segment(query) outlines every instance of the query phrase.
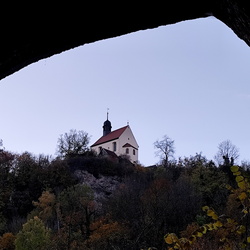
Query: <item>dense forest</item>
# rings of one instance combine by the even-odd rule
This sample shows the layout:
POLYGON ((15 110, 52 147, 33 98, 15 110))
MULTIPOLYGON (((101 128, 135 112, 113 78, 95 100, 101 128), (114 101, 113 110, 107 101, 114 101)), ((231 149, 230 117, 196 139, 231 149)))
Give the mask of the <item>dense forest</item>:
MULTIPOLYGON (((234 158, 227 155, 221 155, 222 159, 218 165, 213 161, 200 154, 175 160, 165 156, 158 165, 147 167, 132 164, 125 156, 121 156, 115 161, 106 157, 101 157, 90 151, 87 146, 88 138, 83 133, 85 140, 80 150, 76 151, 69 150, 65 145, 66 140, 64 136, 60 137, 58 146, 59 156, 53 159, 47 156, 41 155, 37 156, 27 152, 20 154, 15 154, 1 147, 0 154, 0 249, 118 249, 160 249, 239 249, 248 247, 250 230, 248 221, 250 187, 248 180, 250 173, 248 164, 234 165, 234 158), (101 188, 106 185, 110 186, 108 191, 101 188)), ((156 142, 157 149, 161 149, 159 142, 156 142)), ((169 138, 165 138, 163 142, 168 142, 169 138)))

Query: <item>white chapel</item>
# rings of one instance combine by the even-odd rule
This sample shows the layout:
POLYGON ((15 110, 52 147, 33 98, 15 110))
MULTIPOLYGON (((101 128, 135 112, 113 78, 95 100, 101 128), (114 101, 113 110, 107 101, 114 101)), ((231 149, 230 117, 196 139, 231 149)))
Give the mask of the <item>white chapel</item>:
POLYGON ((103 136, 96 141, 90 148, 100 154, 104 148, 106 152, 113 154, 114 154, 118 155, 116 156, 127 155, 132 163, 137 163, 138 161, 138 149, 139 147, 129 125, 123 127, 113 131, 111 131, 112 128, 111 123, 108 119, 108 112, 107 115, 107 119, 104 123, 103 128, 103 136))

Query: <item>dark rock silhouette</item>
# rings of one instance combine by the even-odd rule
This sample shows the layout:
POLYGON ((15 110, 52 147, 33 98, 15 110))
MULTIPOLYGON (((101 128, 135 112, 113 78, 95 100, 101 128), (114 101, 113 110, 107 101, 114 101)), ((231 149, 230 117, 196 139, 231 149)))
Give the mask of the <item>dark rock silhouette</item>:
POLYGON ((41 3, 29 4, 23 2, 13 3, 9 7, 7 3, 3 3, 1 8, 2 12, 0 19, 1 23, 0 72, 0 79, 1 79, 36 61, 87 43, 89 43, 99 40, 113 37, 144 29, 154 28, 163 25, 167 25, 186 20, 210 16, 214 16, 223 22, 233 30, 239 38, 243 39, 250 46, 250 4, 245 0, 208 0, 202 1, 192 0, 188 1, 184 0, 178 1, 158 2, 146 1, 141 4, 136 4, 131 1, 127 1, 122 4, 104 1, 99 2, 93 1, 74 3, 66 2, 56 6, 43 2, 41 3))

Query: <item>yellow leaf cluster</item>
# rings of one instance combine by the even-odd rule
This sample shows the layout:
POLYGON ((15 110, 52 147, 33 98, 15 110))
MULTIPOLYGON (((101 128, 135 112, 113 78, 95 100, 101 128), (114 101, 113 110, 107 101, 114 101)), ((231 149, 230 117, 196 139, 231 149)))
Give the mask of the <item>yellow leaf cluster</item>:
POLYGON ((215 211, 209 208, 206 207, 202 209, 205 211, 207 210, 207 215, 213 219, 214 220, 218 220, 218 216, 215 212, 215 211))
POLYGON ((241 175, 241 171, 240 173, 239 168, 238 166, 232 166, 231 169, 231 173, 232 171, 233 175, 237 176, 241 175))
POLYGON ((239 167, 237 166, 232 166, 231 169, 232 173, 235 173, 239 171, 239 167))
POLYGON ((237 182, 238 187, 244 190, 246 189, 246 183, 243 181, 239 181, 241 182, 237 182))
POLYGON ((172 244, 177 242, 178 241, 178 237, 173 233, 172 233, 165 235, 165 237, 164 238, 166 243, 168 244, 172 244))
POLYGON ((242 234, 246 232, 246 227, 242 225, 241 224, 236 232, 239 234, 242 234))
POLYGON ((242 201, 246 199, 247 198, 247 194, 244 192, 242 192, 239 196, 238 198, 242 201))
MULTIPOLYGON (((247 233, 246 227, 242 221, 238 222, 236 220, 229 218, 224 217, 226 216, 219 217, 213 209, 207 206, 202 207, 202 209, 207 215, 209 217, 215 221, 202 226, 195 230, 190 237, 178 239, 178 237, 174 234, 169 234, 165 236, 165 240, 167 244, 172 245, 170 249, 190 249, 191 246, 197 239, 202 237, 210 231, 217 231, 218 236, 220 237, 220 241, 223 245, 223 249, 232 249, 232 239, 237 238, 239 239, 238 246, 245 248, 250 244, 250 236, 246 237, 241 237, 247 233)), ((232 166, 231 170, 235 178, 238 188, 235 189, 229 185, 225 186, 234 196, 237 200, 237 204, 240 202, 243 208, 241 211, 243 215, 242 218, 249 215, 250 207, 250 183, 248 178, 244 177, 238 166, 232 166)))
POLYGON ((244 179, 244 177, 240 175, 238 176, 236 176, 236 181, 237 183, 243 181, 244 179))
POLYGON ((249 213, 247 209, 245 207, 242 211, 244 214, 245 215, 249 213))
POLYGON ((213 225, 215 229, 219 228, 223 226, 222 222, 218 220, 219 221, 216 221, 213 225))

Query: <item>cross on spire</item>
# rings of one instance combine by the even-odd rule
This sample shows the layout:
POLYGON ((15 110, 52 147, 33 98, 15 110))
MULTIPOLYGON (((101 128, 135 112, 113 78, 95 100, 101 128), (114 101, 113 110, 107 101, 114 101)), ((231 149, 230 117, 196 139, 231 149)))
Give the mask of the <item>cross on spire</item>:
POLYGON ((107 108, 107 119, 108 121, 109 109, 109 108, 107 108))

